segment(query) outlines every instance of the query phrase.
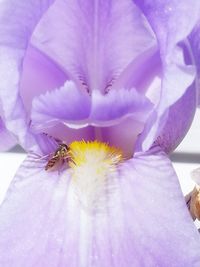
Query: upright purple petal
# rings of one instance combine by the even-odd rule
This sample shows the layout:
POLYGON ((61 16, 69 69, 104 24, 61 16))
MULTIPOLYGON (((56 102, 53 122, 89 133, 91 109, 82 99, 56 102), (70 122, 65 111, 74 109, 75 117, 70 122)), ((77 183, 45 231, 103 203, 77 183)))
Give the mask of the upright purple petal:
POLYGON ((32 145, 31 137, 28 138, 27 133, 27 123, 23 105, 19 93, 19 83, 21 75, 23 58, 32 33, 40 18, 54 1, 52 0, 23 0, 19 1, 9 0, 2 0, 0 3, 0 34, 1 38, 0 43, 0 77, 3 77, 0 83, 0 97, 3 107, 6 126, 10 131, 18 134, 20 142, 26 147, 32 145))
POLYGON ((27 113, 30 115, 32 104, 33 99, 38 96, 59 87, 63 86, 68 77, 64 71, 57 64, 44 54, 37 49, 29 45, 26 51, 26 55, 23 61, 23 66, 21 76, 19 89, 20 95, 22 99, 27 113))
POLYGON ((43 168, 45 163, 34 161, 33 157, 29 156, 22 165, 10 187, 5 200, 0 211, 0 265, 6 267, 17 267, 26 266, 49 267, 66 266, 75 267, 79 266, 86 267, 112 267, 116 266, 125 267, 130 266, 139 267, 200 266, 200 237, 189 214, 176 176, 169 160, 165 154, 155 148, 147 153, 137 153, 133 159, 121 165, 118 176, 109 182, 114 183, 113 191, 106 195, 106 202, 103 202, 102 210, 92 214, 87 212, 82 208, 72 185, 69 171, 53 172, 50 176, 43 168))
POLYGON ((55 2, 40 22, 32 38, 32 44, 60 64, 66 71, 70 72, 72 80, 77 81, 80 87, 82 82, 88 86, 90 91, 94 89, 104 92, 116 79, 127 65, 133 61, 138 55, 156 44, 154 36, 141 12, 131 0, 121 1, 120 0, 108 1, 69 0, 69 1, 60 0, 55 2))
POLYGON ((187 66, 184 62, 183 53, 182 49, 178 46, 178 43, 188 36, 198 19, 200 12, 200 1, 191 1, 189 2, 184 0, 178 1, 175 0, 171 1, 149 0, 151 1, 145 0, 141 1, 135 0, 137 4, 145 14, 157 37, 159 45, 163 68, 163 75, 161 97, 160 102, 156 110, 152 115, 146 126, 140 141, 141 149, 147 149, 152 143, 155 137, 164 126, 164 121, 168 118, 164 114, 169 107, 173 104, 183 95, 185 91, 192 82, 194 78, 194 68, 187 66))
MULTIPOLYGON (((139 92, 144 94, 148 92, 149 91, 152 84, 156 78, 161 79, 162 68, 161 61, 159 53, 158 48, 155 46, 138 55, 124 70, 119 77, 115 82, 112 87, 112 89, 132 88, 136 88, 139 92)), ((153 88, 155 93, 159 95, 157 88, 153 88)), ((157 101, 159 101, 159 99, 157 96, 157 101)))

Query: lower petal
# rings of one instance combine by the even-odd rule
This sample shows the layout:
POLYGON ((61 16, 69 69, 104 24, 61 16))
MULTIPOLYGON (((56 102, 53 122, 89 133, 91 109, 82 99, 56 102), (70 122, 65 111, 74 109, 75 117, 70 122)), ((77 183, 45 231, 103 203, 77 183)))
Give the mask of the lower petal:
POLYGON ((135 158, 123 163, 119 169, 119 173, 115 180, 115 185, 113 193, 106 195, 107 199, 103 211, 91 214, 82 209, 70 182, 69 170, 48 173, 44 171, 43 161, 33 161, 33 156, 29 156, 22 165, 11 185, 0 211, 0 265, 6 267, 20 267, 24 266, 51 267, 63 266, 78 267, 107 267, 117 266, 124 267, 138 267, 200 266, 200 260, 199 250, 200 244, 200 237, 188 213, 177 178, 166 155, 155 148, 147 153, 137 153, 135 158))

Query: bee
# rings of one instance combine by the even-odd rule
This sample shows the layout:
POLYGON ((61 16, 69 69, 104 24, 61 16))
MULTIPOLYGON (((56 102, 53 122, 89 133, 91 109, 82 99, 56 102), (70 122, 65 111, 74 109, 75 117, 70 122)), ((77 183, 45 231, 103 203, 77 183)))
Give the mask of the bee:
POLYGON ((68 146, 64 143, 60 143, 58 148, 54 153, 50 159, 48 161, 45 167, 46 172, 47 171, 56 169, 64 163, 69 161, 70 160, 70 156, 69 154, 70 150, 69 146, 68 146))
POLYGON ((32 157, 33 155, 32 162, 34 161, 35 162, 40 161, 40 162, 48 160, 44 168, 43 162, 41 167, 45 169, 45 171, 51 171, 58 170, 62 167, 64 163, 68 163, 73 160, 71 158, 70 148, 66 143, 46 133, 42 133, 47 139, 51 147, 52 145, 54 149, 54 152, 44 155, 43 156, 36 153, 32 151, 32 157))

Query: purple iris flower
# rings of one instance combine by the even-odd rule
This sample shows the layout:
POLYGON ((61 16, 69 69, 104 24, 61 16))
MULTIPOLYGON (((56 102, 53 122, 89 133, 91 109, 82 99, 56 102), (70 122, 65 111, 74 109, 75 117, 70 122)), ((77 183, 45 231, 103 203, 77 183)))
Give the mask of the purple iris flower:
POLYGON ((168 153, 173 150, 182 139, 190 126, 196 107, 195 70, 187 40, 183 42, 190 33, 198 20, 200 5, 200 1, 172 0, 168 1, 150 0, 146 1, 118 0, 99 1, 77 0, 1 0, 0 5, 0 77, 1 120, 0 125, 4 134, 9 131, 8 147, 12 144, 14 136, 29 154, 19 169, 11 184, 0 210, 0 266, 5 267, 67 267, 138 267, 200 266, 200 238, 187 209, 176 174, 168 157, 168 153), (68 146, 67 156, 55 170, 46 171, 45 169, 56 152, 59 142, 68 146))

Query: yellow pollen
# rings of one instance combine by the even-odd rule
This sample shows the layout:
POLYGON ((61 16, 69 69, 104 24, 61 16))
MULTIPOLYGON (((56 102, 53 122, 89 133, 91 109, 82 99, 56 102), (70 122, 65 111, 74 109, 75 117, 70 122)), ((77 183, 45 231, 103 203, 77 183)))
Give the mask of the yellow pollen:
POLYGON ((70 149, 70 156, 72 160, 70 164, 70 167, 74 168, 76 166, 80 166, 87 163, 88 161, 90 162, 101 163, 114 164, 114 165, 122 161, 123 155, 122 157, 122 152, 120 149, 113 147, 109 146, 107 143, 103 143, 98 141, 89 142, 83 141, 76 141, 71 143, 69 147, 70 149))
POLYGON ((101 207, 105 199, 105 192, 109 193, 112 183, 113 177, 116 177, 117 169, 118 164, 123 161, 123 156, 121 150, 117 148, 109 146, 108 144, 96 141, 89 142, 83 141, 75 141, 69 145, 70 150, 69 150, 71 161, 70 159, 69 165, 72 170, 72 182, 74 186, 80 202, 82 203, 83 207, 89 210, 97 209, 97 205, 101 207))

